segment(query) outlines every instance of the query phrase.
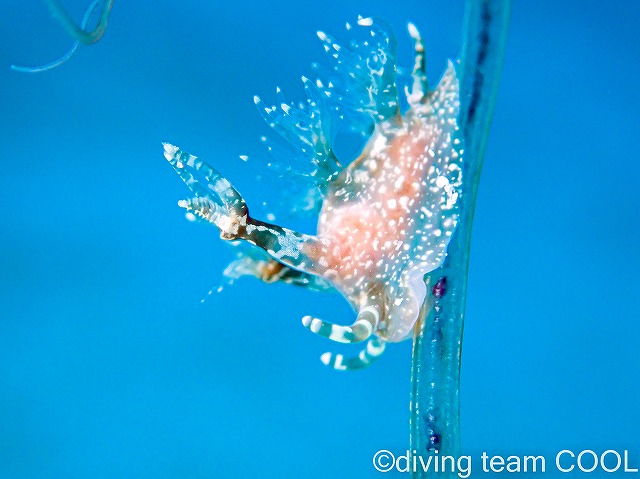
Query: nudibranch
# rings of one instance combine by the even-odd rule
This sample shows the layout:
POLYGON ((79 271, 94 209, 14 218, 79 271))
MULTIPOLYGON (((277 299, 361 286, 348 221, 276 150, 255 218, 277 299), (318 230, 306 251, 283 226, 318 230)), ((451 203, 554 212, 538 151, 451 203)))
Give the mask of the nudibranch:
MULTIPOLYGON (((216 225, 223 240, 242 240, 267 253, 268 260, 257 260, 254 256, 242 264, 256 276, 266 281, 282 280, 319 289, 329 285, 339 291, 349 302, 358 314, 351 326, 336 324, 310 316, 302 318, 303 325, 314 333, 340 343, 369 342, 357 356, 347 358, 339 354, 325 353, 321 358, 324 363, 336 369, 358 369, 369 365, 382 353, 387 342, 399 342, 411 336, 422 307, 429 308, 426 282, 430 273, 443 264, 449 241, 458 221, 463 149, 458 121, 460 103, 458 78, 455 64, 450 61, 438 85, 430 91, 426 77, 424 48, 418 30, 409 23, 409 32, 416 46, 411 88, 404 88, 409 108, 402 114, 396 79, 396 41, 391 29, 381 21, 360 17, 356 26, 367 34, 362 41, 353 40, 345 47, 323 32, 317 33, 333 63, 329 81, 303 79, 307 102, 298 106, 282 102, 278 107, 266 107, 257 96, 255 102, 270 126, 289 142, 312 166, 310 190, 319 210, 316 235, 305 234, 253 218, 242 196, 214 167, 172 145, 164 144, 165 156, 196 197, 178 202, 192 218, 197 217, 216 225), (374 126, 362 152, 347 166, 342 166, 332 148, 332 111, 344 112, 349 110, 368 116, 374 126)), ((298 174, 292 167, 285 174, 298 174)))

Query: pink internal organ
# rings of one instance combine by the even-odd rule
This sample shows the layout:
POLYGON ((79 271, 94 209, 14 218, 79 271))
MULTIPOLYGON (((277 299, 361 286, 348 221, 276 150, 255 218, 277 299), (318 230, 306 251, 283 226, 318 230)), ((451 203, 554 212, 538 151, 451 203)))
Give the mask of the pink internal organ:
POLYGON ((413 131, 406 131, 390 139, 380 151, 375 151, 375 143, 368 156, 355 162, 355 167, 349 170, 353 183, 341 185, 328 196, 320 219, 318 235, 326 243, 324 261, 328 270, 337 271, 338 282, 353 285, 360 278, 384 277, 389 271, 389 263, 396 257, 410 248, 412 236, 411 226, 413 210, 419 208, 423 182, 424 170, 430 167, 430 157, 428 152, 432 139, 422 131, 421 135, 413 131), (341 189, 353 188, 356 194, 346 195, 341 189))

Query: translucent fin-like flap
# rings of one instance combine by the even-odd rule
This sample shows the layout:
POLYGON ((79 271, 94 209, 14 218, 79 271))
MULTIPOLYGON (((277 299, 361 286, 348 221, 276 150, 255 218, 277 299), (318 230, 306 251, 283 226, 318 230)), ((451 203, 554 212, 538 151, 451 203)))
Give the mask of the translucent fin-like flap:
POLYGON ((223 274, 232 281, 243 276, 253 276, 267 283, 280 282, 300 286, 313 291, 327 291, 333 289, 331 285, 324 278, 293 269, 271 258, 261 249, 251 246, 250 248, 240 253, 234 261, 228 265, 223 274))
POLYGON ((416 225, 413 248, 417 253, 414 258, 410 273, 413 282, 421 283, 424 275, 442 264, 445 258, 447 246, 459 220, 459 209, 462 180, 462 166, 464 151, 458 120, 460 106, 459 83, 454 64, 450 61, 448 67, 437 87, 426 95, 424 100, 416 105, 412 105, 412 112, 419 118, 430 141, 427 154, 430 158, 430 164, 425 180, 427 187, 421 200, 421 205, 417 216, 414 220, 416 225))
POLYGON ((278 154, 278 146, 269 145, 269 150, 275 153, 280 164, 273 166, 285 174, 296 174, 310 179, 312 184, 322 190, 331 177, 340 171, 340 165, 332 150, 332 127, 331 116, 328 111, 322 93, 317 86, 303 76, 303 82, 307 97, 306 102, 302 102, 298 105, 286 101, 281 91, 277 89, 277 105, 267 106, 258 96, 254 96, 254 101, 260 113, 271 128, 288 142, 289 148, 278 154))
POLYGON ((396 53, 397 43, 392 28, 381 19, 364 18, 360 17, 356 26, 347 25, 348 30, 359 29, 360 38, 355 38, 347 45, 342 45, 323 32, 317 32, 332 63, 332 73, 324 89, 327 96, 338 106, 339 110, 351 110, 369 115, 375 123, 389 119, 400 114, 396 81, 396 53))

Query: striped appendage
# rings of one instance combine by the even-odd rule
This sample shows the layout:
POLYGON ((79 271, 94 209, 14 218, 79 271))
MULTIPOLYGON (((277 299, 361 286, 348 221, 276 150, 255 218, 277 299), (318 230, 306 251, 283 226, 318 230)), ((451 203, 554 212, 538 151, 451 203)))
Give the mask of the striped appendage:
POLYGON ((381 356, 385 349, 386 343, 377 337, 368 341, 366 348, 360 351, 359 355, 352 357, 345 357, 341 354, 337 354, 329 352, 325 353, 321 356, 321 361, 326 365, 336 370, 358 370, 369 366, 381 356))

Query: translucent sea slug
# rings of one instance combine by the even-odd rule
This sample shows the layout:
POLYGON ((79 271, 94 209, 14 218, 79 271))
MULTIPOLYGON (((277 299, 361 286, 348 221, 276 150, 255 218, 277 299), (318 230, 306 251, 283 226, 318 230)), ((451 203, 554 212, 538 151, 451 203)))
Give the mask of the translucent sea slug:
MULTIPOLYGON (((318 289, 330 286, 338 290, 358 313, 351 326, 338 325, 306 315, 301 322, 312 332, 341 343, 369 342, 359 355, 349 358, 326 352, 321 360, 336 369, 357 369, 367 366, 383 352, 386 342, 399 342, 411 336, 422 307, 430 308, 431 295, 427 295, 428 274, 443 264, 449 242, 458 221, 463 148, 458 122, 460 100, 456 66, 450 62, 438 85, 430 91, 426 79, 424 49, 417 29, 411 23, 408 30, 415 43, 415 64, 412 74, 413 85, 405 90, 409 108, 402 114, 396 80, 396 43, 392 30, 379 20, 360 18, 355 28, 366 34, 363 40, 353 39, 348 46, 341 46, 323 32, 317 33, 333 63, 330 80, 313 82, 303 77, 308 102, 297 106, 281 101, 276 107, 267 107, 256 97, 256 104, 271 127, 295 147, 297 156, 306 159, 313 169, 306 175, 292 167, 282 167, 283 174, 299 176, 309 183, 308 197, 319 212, 317 235, 307 235, 253 218, 242 197, 218 171, 203 161, 169 144, 164 144, 165 156, 196 197, 178 202, 189 214, 215 224, 223 240, 245 240, 254 248, 235 265, 266 281, 282 280, 318 289), (345 168, 333 152, 333 112, 365 115, 374 126, 362 152, 345 168), (261 259, 256 247, 266 252, 270 259, 261 259)), ((360 123, 353 129, 364 129, 360 123)))

